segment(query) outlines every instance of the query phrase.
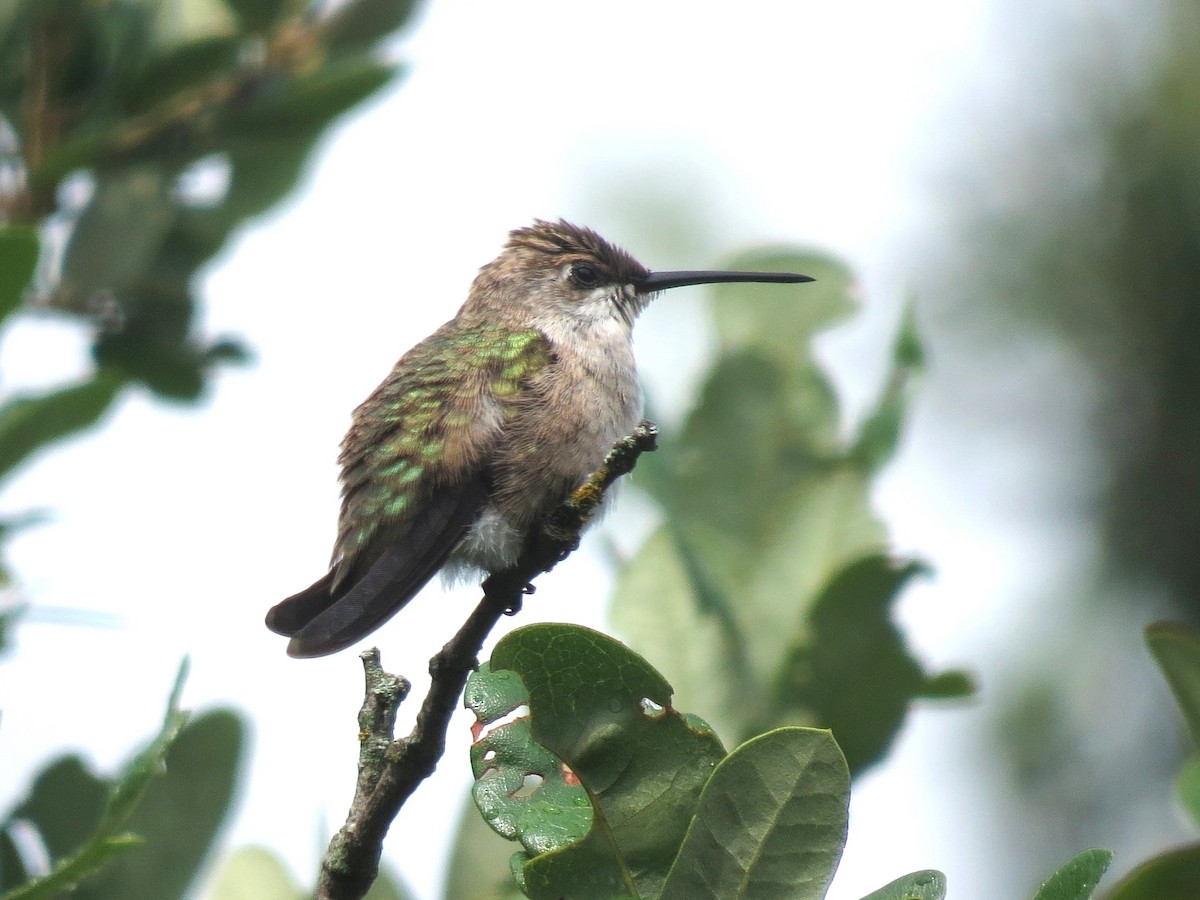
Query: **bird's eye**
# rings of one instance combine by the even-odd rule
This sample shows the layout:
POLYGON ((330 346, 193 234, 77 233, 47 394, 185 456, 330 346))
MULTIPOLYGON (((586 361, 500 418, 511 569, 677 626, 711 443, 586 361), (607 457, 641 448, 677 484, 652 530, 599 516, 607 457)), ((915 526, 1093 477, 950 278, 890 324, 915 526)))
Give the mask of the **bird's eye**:
POLYGON ((579 287, 593 287, 600 283, 601 276, 598 268, 590 264, 584 263, 575 263, 571 265, 569 276, 571 281, 579 287))

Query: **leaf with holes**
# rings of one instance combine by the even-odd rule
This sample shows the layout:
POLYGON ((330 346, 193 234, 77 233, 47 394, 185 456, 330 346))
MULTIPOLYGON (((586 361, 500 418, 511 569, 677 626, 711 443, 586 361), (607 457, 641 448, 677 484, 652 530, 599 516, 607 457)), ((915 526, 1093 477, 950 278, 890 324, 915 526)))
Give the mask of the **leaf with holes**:
POLYGON ((592 826, 592 809, 587 793, 561 759, 537 743, 531 733, 528 711, 528 697, 518 676, 508 671, 493 672, 485 662, 466 684, 466 705, 477 715, 477 738, 471 749, 471 766, 476 779, 471 792, 480 812, 491 827, 505 838, 518 840, 531 856, 583 839, 592 826))
MULTIPOLYGON (((725 753, 706 724, 671 708, 671 686, 646 662, 617 641, 595 631, 571 625, 545 624, 518 629, 502 640, 493 653, 485 679, 507 672, 509 680, 491 691, 477 680, 468 689, 468 702, 485 725, 528 704, 528 713, 494 727, 473 750, 473 758, 498 768, 512 759, 511 769, 496 786, 510 800, 523 798, 531 806, 549 805, 552 813, 541 822, 526 814, 544 833, 519 837, 525 847, 538 850, 530 859, 516 859, 515 872, 529 897, 613 898, 620 896, 656 897, 685 833, 707 778, 725 753), (580 837, 581 810, 576 797, 587 799, 590 822, 580 837), (525 780, 531 771, 545 779, 533 785, 525 780), (515 692, 512 679, 519 680, 525 692, 515 692), (577 783, 579 794, 565 791, 577 783)), ((488 797, 494 809, 502 805, 494 793, 488 797)))

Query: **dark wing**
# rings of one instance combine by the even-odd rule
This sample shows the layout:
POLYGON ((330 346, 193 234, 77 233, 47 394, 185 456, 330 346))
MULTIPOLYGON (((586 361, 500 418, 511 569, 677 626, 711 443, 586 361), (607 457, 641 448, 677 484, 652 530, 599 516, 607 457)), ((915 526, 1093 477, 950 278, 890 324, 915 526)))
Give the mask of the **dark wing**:
POLYGON ((382 385, 357 409, 340 458, 343 469, 343 503, 331 572, 306 590, 284 600, 267 614, 268 628, 291 637, 288 655, 306 657, 334 653, 367 635, 402 608, 445 563, 487 503, 489 474, 485 465, 507 419, 514 414, 524 383, 551 360, 546 339, 537 331, 513 332, 488 324, 468 328, 454 320, 405 355, 382 385))
POLYGON ((282 601, 268 613, 267 624, 272 630, 291 637, 287 653, 294 657, 311 657, 325 655, 347 647, 373 631, 403 607, 441 567, 464 536, 488 497, 482 478, 478 477, 434 492, 411 519, 408 528, 387 546, 361 577, 341 589, 334 589, 335 569, 331 571, 311 587, 282 601))

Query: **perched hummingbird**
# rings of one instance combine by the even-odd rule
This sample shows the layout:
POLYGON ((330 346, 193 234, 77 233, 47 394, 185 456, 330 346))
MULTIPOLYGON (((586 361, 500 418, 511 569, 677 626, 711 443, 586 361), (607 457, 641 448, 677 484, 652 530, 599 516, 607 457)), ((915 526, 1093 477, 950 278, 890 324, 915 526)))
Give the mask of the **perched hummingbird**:
POLYGON ((537 222, 511 232, 501 255, 481 269, 458 315, 403 355, 383 383, 356 410, 341 449, 342 501, 337 538, 329 572, 310 587, 280 602, 265 617, 268 628, 291 638, 287 652, 293 657, 314 657, 338 651, 366 636, 403 607, 438 570, 498 572, 514 565, 533 527, 599 467, 615 442, 635 429, 643 405, 632 348, 633 320, 658 291, 680 286, 721 282, 805 282, 813 279, 797 274, 717 271, 652 272, 592 231, 564 222, 537 222))

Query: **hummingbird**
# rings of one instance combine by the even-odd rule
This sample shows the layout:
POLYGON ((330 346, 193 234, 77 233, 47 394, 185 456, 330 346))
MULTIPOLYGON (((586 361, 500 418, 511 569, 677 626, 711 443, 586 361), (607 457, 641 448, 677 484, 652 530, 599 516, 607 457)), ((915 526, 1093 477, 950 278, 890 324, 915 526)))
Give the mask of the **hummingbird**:
POLYGON ((562 221, 539 221, 511 231, 500 256, 480 269, 458 314, 402 356, 386 378, 356 410, 340 451, 342 498, 337 535, 329 571, 314 584, 274 606, 265 617, 268 629, 291 638, 286 652, 295 658, 328 655, 359 641, 395 614, 440 570, 449 576, 500 572, 515 564, 527 539, 543 517, 560 504, 600 466, 614 443, 632 431, 641 417, 642 399, 632 345, 633 321, 659 291, 682 286, 726 282, 799 283, 814 279, 791 273, 720 271, 651 271, 591 230, 562 221))

